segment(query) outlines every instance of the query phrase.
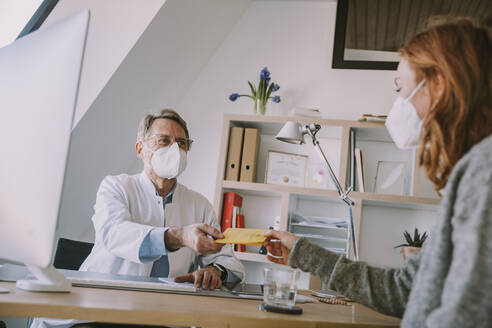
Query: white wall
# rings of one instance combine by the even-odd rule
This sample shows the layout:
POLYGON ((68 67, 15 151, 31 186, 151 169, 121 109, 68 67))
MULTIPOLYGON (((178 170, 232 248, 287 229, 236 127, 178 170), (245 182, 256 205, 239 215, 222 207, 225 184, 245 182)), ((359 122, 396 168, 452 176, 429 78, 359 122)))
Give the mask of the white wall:
POLYGON ((78 100, 74 120, 74 127, 78 123, 134 45, 166 0, 147 0, 143 2, 136 0, 60 0, 42 25, 47 26, 84 8, 90 9, 91 14, 81 77, 78 100))
POLYGON ((134 149, 138 123, 146 112, 167 107, 175 107, 224 39, 232 27, 248 6, 250 1, 209 0, 205 1, 187 0, 167 0, 145 31, 111 77, 73 131, 66 182, 63 198, 59 235, 67 238, 91 241, 95 238, 91 220, 97 189, 104 176, 125 173, 137 173, 140 168, 134 149))
MULTIPOLYGON (((247 80, 257 82, 260 69, 267 66, 272 73, 272 80, 279 83, 281 87, 279 94, 282 98, 281 104, 268 103, 267 114, 287 114, 293 105, 320 108, 326 118, 355 120, 363 113, 387 114, 395 97, 393 80, 395 71, 357 70, 331 69, 336 7, 335 2, 303 1, 254 1, 216 52, 177 107, 188 122, 195 142, 189 156, 188 168, 181 178, 182 183, 201 192, 213 201, 218 161, 222 117, 223 113, 234 113, 253 114, 253 102, 242 97, 234 103, 228 101, 228 95, 233 92, 248 92, 247 80)), ((402 229, 412 229, 415 225, 426 230, 432 222, 433 212, 414 212, 408 220, 401 219, 410 213, 374 208, 364 213, 361 229, 361 257, 373 264, 398 266, 402 264, 401 255, 391 247, 402 241, 402 229)))
POLYGON ((406 242, 403 236, 403 231, 406 230, 413 235, 416 226, 421 233, 426 232, 431 232, 432 227, 436 221, 437 215, 435 207, 423 208, 418 210, 379 206, 365 205, 363 211, 361 221, 359 247, 361 259, 372 264, 390 267, 397 267, 403 264, 401 249, 393 247, 406 242))

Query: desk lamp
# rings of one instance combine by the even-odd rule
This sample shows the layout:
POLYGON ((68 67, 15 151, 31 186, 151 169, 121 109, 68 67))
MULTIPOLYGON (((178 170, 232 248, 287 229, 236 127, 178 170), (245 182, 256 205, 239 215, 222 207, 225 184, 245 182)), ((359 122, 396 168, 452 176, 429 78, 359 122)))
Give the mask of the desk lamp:
POLYGON ((305 143, 304 136, 307 135, 311 138, 315 149, 323 162, 327 165, 330 177, 342 201, 349 207, 350 219, 350 233, 354 255, 354 259, 358 261, 358 252, 356 244, 352 209, 354 202, 347 196, 352 190, 352 186, 346 191, 344 191, 321 147, 316 137, 317 132, 321 129, 321 125, 313 123, 305 125, 301 125, 298 123, 292 121, 288 121, 277 134, 276 139, 288 143, 300 145, 305 143))

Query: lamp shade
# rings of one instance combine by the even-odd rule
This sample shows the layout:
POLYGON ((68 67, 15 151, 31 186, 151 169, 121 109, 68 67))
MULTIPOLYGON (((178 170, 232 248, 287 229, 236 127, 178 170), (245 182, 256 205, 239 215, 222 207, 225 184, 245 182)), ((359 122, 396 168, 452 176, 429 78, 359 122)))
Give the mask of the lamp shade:
POLYGON ((303 144, 304 142, 304 138, 300 128, 300 124, 295 122, 289 121, 282 127, 282 128, 276 136, 276 139, 281 141, 290 143, 295 144, 303 144))

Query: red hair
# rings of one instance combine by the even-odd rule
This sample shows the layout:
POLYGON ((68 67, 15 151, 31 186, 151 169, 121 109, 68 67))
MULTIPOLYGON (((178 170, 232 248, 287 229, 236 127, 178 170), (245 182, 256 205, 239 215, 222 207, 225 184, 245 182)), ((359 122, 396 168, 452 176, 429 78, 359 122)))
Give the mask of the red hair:
POLYGON ((492 67, 491 62, 492 54, 491 33, 490 29, 479 25, 469 19, 459 18, 454 20, 432 26, 425 31, 418 34, 400 49, 403 58, 407 60, 415 71, 418 78, 422 78, 426 80, 430 89, 432 107, 423 120, 421 140, 420 164, 424 166, 428 177, 433 183, 437 191, 444 188, 453 168, 460 158, 469 151, 471 147, 492 133, 492 67), (444 89, 442 93, 438 95, 435 83, 439 74, 442 78, 444 89))

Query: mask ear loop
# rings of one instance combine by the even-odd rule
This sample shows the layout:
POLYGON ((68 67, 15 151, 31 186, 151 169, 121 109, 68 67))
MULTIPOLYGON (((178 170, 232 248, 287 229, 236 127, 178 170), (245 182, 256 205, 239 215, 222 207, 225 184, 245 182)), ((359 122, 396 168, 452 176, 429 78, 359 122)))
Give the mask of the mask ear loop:
POLYGON ((406 99, 407 101, 411 100, 418 90, 424 85, 425 81, 426 80, 422 80, 417 86, 406 99))

